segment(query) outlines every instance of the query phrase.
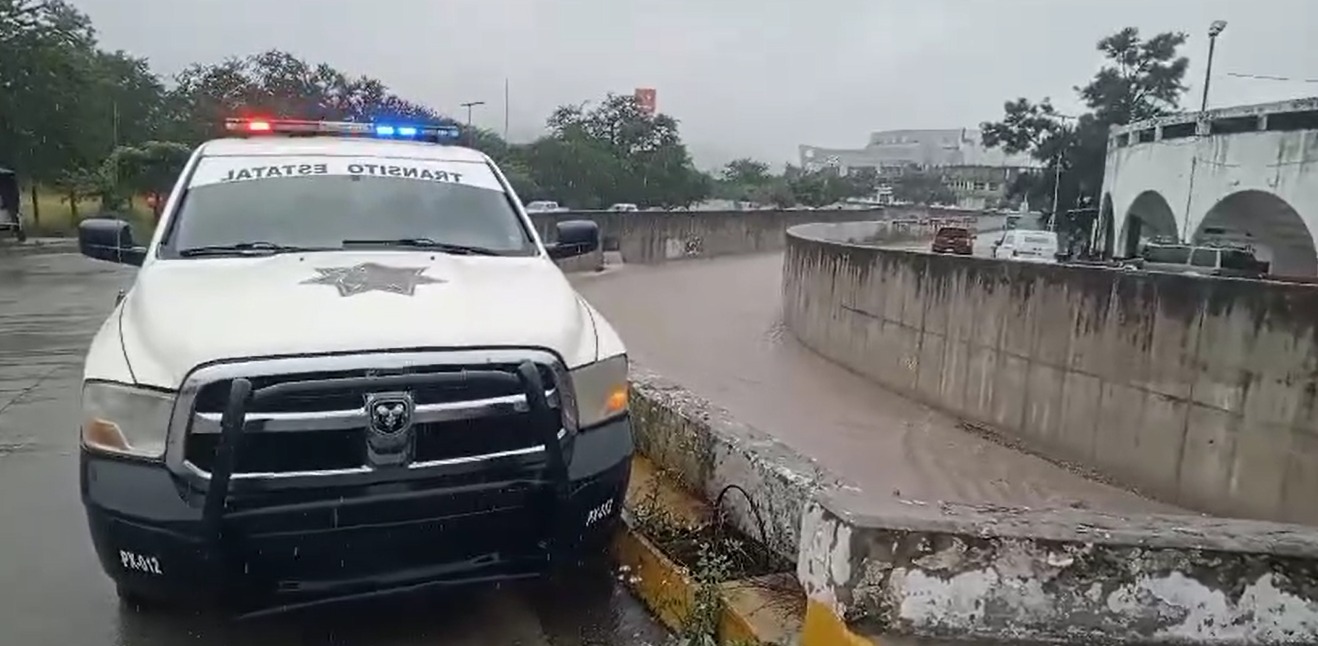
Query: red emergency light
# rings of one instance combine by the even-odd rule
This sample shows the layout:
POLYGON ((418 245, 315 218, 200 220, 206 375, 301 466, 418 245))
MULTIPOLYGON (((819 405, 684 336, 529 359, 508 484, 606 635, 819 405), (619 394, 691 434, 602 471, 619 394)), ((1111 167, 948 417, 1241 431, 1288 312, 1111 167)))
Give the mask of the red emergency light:
POLYGON ((359 136, 392 139, 413 139, 438 143, 456 141, 461 133, 456 126, 438 125, 321 121, 286 119, 230 118, 225 121, 226 131, 237 134, 327 135, 332 136, 359 136))

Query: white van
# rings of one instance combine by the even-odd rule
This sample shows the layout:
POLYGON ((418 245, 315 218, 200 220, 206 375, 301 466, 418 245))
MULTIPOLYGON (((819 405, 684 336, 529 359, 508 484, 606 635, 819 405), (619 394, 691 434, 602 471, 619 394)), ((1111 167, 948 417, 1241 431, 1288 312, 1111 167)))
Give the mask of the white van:
POLYGON ((1036 230, 1007 230, 1002 238, 995 243, 992 252, 992 257, 999 259, 1009 259, 1042 262, 1054 262, 1059 249, 1058 239, 1055 232, 1036 230))
POLYGON ((555 201, 534 201, 525 205, 525 211, 529 213, 543 213, 567 211, 563 208, 555 201))

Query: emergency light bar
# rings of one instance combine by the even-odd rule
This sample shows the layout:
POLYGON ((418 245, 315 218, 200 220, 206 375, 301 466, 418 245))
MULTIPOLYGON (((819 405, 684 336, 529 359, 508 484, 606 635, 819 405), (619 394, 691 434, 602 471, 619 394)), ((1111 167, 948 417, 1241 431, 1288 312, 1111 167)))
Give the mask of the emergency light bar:
POLYGON ((284 119, 230 118, 225 121, 226 130, 233 133, 246 134, 327 135, 354 136, 364 136, 389 139, 413 139, 438 142, 457 139, 460 135, 459 129, 455 126, 319 121, 284 119))

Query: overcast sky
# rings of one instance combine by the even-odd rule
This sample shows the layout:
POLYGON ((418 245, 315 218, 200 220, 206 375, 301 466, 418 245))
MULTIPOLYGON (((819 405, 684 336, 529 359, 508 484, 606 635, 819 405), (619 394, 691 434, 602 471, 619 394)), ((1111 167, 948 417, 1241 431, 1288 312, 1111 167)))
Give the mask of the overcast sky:
POLYGON ((859 148, 873 129, 969 127, 998 116, 1005 98, 1052 96, 1060 106, 1075 110, 1073 86, 1085 82, 1100 65, 1094 42, 1121 27, 1135 25, 1148 35, 1168 29, 1191 33, 1185 53, 1191 57, 1189 106, 1198 106, 1207 47, 1206 27, 1214 18, 1230 21, 1217 47, 1211 103, 1218 106, 1318 95, 1318 83, 1247 80, 1225 76, 1234 73, 1318 79, 1318 0, 72 0, 91 16, 105 46, 147 57, 158 72, 171 74, 189 63, 280 48, 312 61, 325 61, 348 73, 379 77, 400 95, 456 115, 461 101, 486 100, 474 115, 480 125, 503 130, 505 78, 509 80, 511 136, 515 140, 534 137, 554 106, 648 86, 656 88, 659 109, 679 119, 685 139, 700 166, 707 167, 744 155, 778 163, 795 159, 797 143, 859 148))

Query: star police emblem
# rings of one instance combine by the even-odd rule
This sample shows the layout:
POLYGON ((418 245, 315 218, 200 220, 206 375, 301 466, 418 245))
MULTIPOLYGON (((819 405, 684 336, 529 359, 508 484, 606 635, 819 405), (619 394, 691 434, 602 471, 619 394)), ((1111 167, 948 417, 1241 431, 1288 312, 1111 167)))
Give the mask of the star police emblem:
POLYGON ((425 267, 394 267, 371 263, 364 263, 349 267, 317 268, 318 276, 301 282, 302 284, 333 285, 343 297, 374 291, 413 296, 418 285, 445 283, 445 281, 424 275, 425 267))

